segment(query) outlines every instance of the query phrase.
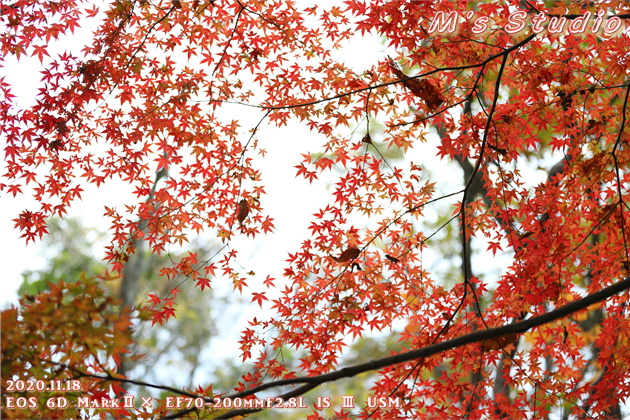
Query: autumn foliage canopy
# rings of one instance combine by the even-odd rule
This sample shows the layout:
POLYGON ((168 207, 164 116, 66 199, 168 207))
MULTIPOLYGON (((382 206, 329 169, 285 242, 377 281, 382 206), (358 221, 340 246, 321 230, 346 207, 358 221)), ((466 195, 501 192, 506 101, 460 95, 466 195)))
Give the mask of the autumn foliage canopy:
MULTIPOLYGON (((63 409, 37 405, 41 418, 75 418, 77 398, 117 398, 142 379, 127 377, 117 369, 123 358, 143 357, 128 353, 134 326, 143 321, 159 328, 177 315, 178 277, 196 285, 201 298, 214 285, 227 283, 261 309, 239 336, 238 357, 255 367, 230 389, 215 389, 210 382, 188 390, 167 389, 168 384, 152 384, 175 395, 206 399, 317 396, 319 385, 359 374, 371 374, 370 395, 388 404, 302 408, 303 418, 487 418, 622 418, 630 393, 630 235, 626 233, 630 179, 629 112, 630 34, 625 30, 630 8, 626 2, 506 2, 348 0, 317 5, 310 2, 243 0, 120 0, 107 2, 19 0, 0 4, 2 66, 36 58, 43 68, 36 99, 24 107, 15 94, 14 77, 0 80, 4 164, 0 186, 3 196, 32 196, 38 204, 13 216, 25 241, 39 241, 53 216, 64 216, 85 191, 124 181, 136 197, 125 205, 104 207, 111 240, 104 251, 109 270, 96 279, 65 279, 43 294, 21 298, 19 306, 2 311, 2 395, 25 395, 6 388, 6 379, 80 380, 82 390, 65 393, 70 405, 63 409), (289 164, 302 187, 326 191, 315 212, 300 214, 299 204, 286 200, 292 218, 307 221, 297 246, 269 265, 269 273, 251 273, 235 240, 257 243, 280 233, 261 162, 289 164), (159 271, 170 293, 155 292, 120 310, 100 286, 122 275, 141 242, 154 254, 167 254, 175 247, 186 250, 159 271), (383 359, 361 354, 362 365, 346 366, 340 362, 349 344, 364 337, 394 332, 401 346, 383 359), (301 158, 289 163, 267 151, 287 126, 309 130, 314 141, 290 140, 302 149, 301 158), (55 40, 69 39, 87 22, 96 29, 80 53, 66 52, 55 40), (196 236, 217 242, 219 251, 203 260, 187 244, 196 236), (281 356, 283 348, 299 351, 299 364, 289 369, 281 356), (374 39, 380 50, 351 48, 362 37, 374 39), (359 69, 347 57, 359 56, 367 66, 359 69)), ((162 400, 148 407, 106 407, 91 414, 146 418, 231 418, 254 412, 260 408, 170 407, 162 400)), ((28 418, 33 411, 3 406, 3 417, 28 418)), ((39 400, 59 394, 39 392, 39 400)))

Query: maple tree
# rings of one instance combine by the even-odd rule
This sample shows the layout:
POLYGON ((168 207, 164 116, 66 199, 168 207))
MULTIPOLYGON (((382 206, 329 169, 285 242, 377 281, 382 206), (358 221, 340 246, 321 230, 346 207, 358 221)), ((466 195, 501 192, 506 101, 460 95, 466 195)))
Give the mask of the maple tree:
MULTIPOLYGON (((273 310, 252 318, 239 340, 240 357, 256 366, 231 390, 219 390, 206 383, 193 390, 178 390, 163 384, 143 384, 201 401, 250 401, 272 395, 288 401, 329 382, 378 369, 371 393, 383 406, 330 407, 338 418, 545 418, 552 414, 580 418, 621 418, 630 393, 629 312, 630 261, 626 231, 630 153, 628 146, 628 4, 623 2, 421 2, 348 0, 326 7, 287 1, 119 1, 94 5, 86 1, 33 2, 21 0, 0 6, 2 60, 36 57, 45 66, 35 104, 21 109, 6 78, 0 81, 5 162, 0 191, 8 195, 31 194, 39 204, 14 220, 27 242, 43 237, 49 217, 64 215, 87 187, 123 180, 132 186, 136 199, 123 208, 106 207, 112 239, 105 252, 110 270, 93 279, 57 283, 50 291, 22 299, 20 306, 3 312, 3 379, 79 380, 82 388, 67 395, 74 399, 124 395, 126 386, 142 383, 118 370, 132 338, 133 324, 150 318, 156 329, 177 315, 177 276, 183 275, 202 292, 218 282, 231 281, 235 292, 251 295, 252 304, 273 310), (305 146, 302 161, 294 162, 296 176, 312 187, 333 178, 330 200, 312 215, 307 236, 287 257, 282 276, 254 281, 240 262, 237 238, 256 242, 276 233, 260 163, 276 129, 296 121, 315 133, 320 143, 314 150, 305 146), (199 235, 212 235, 223 247, 204 261, 192 251, 159 270, 171 292, 150 294, 133 312, 134 299, 124 297, 120 311, 97 283, 123 274, 141 246, 161 255, 199 235), (350 342, 372 332, 396 331, 404 348, 391 356, 344 367, 338 362, 350 342), (385 52, 361 51, 375 56, 371 66, 356 72, 338 53, 358 35, 382 36, 385 52), (87 18, 100 18, 100 25, 80 56, 52 52, 49 43, 74 31, 87 18), (429 273, 428 252, 459 260, 456 274, 448 278, 429 273), (443 171, 463 173, 460 187, 446 190, 442 174, 427 170, 429 158, 440 159, 443 171), (474 254, 486 263, 498 255, 510 260, 494 277, 475 266, 474 254), (283 348, 303 351, 298 368, 288 370, 281 357, 283 348), (233 109, 252 109, 259 113, 259 122, 245 126, 233 109), (396 162, 385 157, 389 148, 401 151, 396 162), (527 23, 521 31, 516 29, 518 15, 527 23), (483 31, 474 17, 488 18, 483 31), (585 25, 583 32, 569 33, 574 26, 585 25), (447 209, 434 224, 428 219, 447 209)), ((270 407, 172 407, 163 400, 149 407, 99 409, 98 413, 145 418, 231 418, 270 407)), ((76 404, 64 409, 39 404, 39 413, 50 418, 77 416, 76 404)), ((5 408, 2 416, 20 418, 29 407, 5 408)), ((319 418, 330 408, 310 406, 309 418, 319 418)), ((3 395, 25 394, 8 389, 3 380, 3 395)))

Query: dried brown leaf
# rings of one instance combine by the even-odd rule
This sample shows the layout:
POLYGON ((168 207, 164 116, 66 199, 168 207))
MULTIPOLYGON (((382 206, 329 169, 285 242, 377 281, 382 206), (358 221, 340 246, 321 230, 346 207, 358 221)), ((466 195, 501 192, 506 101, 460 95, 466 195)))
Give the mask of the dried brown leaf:
POLYGON ((246 218, 249 212, 249 209, 247 200, 243 199, 239 202, 239 205, 237 217, 238 222, 242 225, 243 222, 246 218))
POLYGON ((396 65, 392 60, 390 66, 393 72, 399 79, 403 79, 402 84, 416 96, 422 99, 427 106, 429 110, 433 110, 440 106, 444 101, 442 97, 435 86, 425 79, 413 79, 403 80, 408 78, 396 65))
POLYGON ((482 349, 485 351, 496 350, 504 348, 508 345, 515 342, 517 338, 516 333, 509 333, 498 337, 485 340, 482 343, 482 349))
POLYGON ((341 263, 353 260, 359 256, 360 252, 360 250, 356 247, 349 247, 349 248, 342 252, 342 254, 338 257, 332 257, 336 262, 341 263))

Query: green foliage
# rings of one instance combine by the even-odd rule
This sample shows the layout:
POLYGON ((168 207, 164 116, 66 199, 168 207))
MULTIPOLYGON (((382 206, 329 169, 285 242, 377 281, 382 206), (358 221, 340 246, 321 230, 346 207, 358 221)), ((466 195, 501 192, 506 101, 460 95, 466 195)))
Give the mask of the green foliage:
POLYGON ((49 234, 42 239, 42 247, 46 261, 46 265, 43 269, 27 270, 22 273, 23 280, 18 290, 18 296, 35 295, 48 289, 48 283, 56 284, 60 279, 79 279, 83 273, 90 278, 105 271, 105 264, 95 259, 93 248, 98 242, 104 238, 104 234, 92 229, 84 227, 78 219, 70 218, 53 218, 48 221, 49 234))
MULTIPOLYGON (((76 398, 102 395, 102 378, 113 378, 113 369, 132 342, 133 324, 148 319, 148 314, 142 309, 133 316, 117 307, 117 301, 100 287, 97 279, 84 277, 72 284, 61 280, 49 285, 49 290, 32 297, 21 298, 18 307, 12 307, 2 311, 2 388, 3 400, 2 418, 32 418, 33 407, 5 407, 6 398, 29 397, 38 408, 36 412, 39 418, 58 418, 59 410, 47 406, 47 399, 63 395, 68 401, 67 416, 80 416, 76 398), (13 384, 35 380, 47 388, 28 393, 13 384), (49 387, 54 381, 69 387, 63 394, 49 387)), ((119 383, 113 380, 111 389, 120 391, 119 383)))

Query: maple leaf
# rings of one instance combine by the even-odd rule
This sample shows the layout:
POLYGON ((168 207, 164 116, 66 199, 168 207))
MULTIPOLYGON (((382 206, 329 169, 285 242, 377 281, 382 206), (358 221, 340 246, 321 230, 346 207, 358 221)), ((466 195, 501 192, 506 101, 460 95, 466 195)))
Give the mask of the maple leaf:
POLYGON ((264 300, 268 300, 264 293, 260 293, 254 292, 252 294, 252 302, 256 302, 258 303, 261 308, 262 306, 262 301, 264 300))
POLYGON ((339 263, 343 263, 352 260, 356 259, 360 254, 360 252, 359 248, 355 247, 350 247, 345 250, 337 257, 331 256, 332 259, 339 263))
POLYGON ((126 102, 130 102, 131 103, 135 96, 133 92, 130 90, 124 90, 117 96, 120 98, 121 104, 126 102))
MULTIPOLYGON (((166 256, 158 283, 144 282, 148 309, 137 308, 138 317, 87 281, 76 286, 52 282, 44 294, 29 294, 18 307, 2 311, 4 376, 53 382, 79 380, 87 396, 123 392, 122 372, 102 372, 107 366, 125 366, 133 350, 131 330, 150 319, 159 335, 190 296, 182 287, 189 279, 202 290, 210 287, 210 278, 233 282, 235 296, 248 287, 245 280, 256 279, 257 259, 283 273, 281 283, 270 278, 251 282, 252 303, 268 304, 275 313, 249 321, 233 346, 250 368, 231 387, 247 394, 243 402, 287 384, 273 379, 309 378, 310 385, 325 384, 329 374, 361 373, 361 364, 344 371, 345 355, 365 350, 371 341, 361 339, 369 331, 401 331, 396 339, 375 342, 379 352, 397 353, 368 362, 376 407, 355 407, 355 416, 376 418, 561 418, 571 402, 574 417, 604 417, 621 411, 619 395, 628 395, 627 174, 630 172, 630 149, 627 146, 628 38, 621 28, 607 32, 617 21, 624 26, 624 2, 608 2, 603 18, 587 3, 537 2, 535 17, 523 2, 371 2, 362 0, 300 8, 299 2, 121 1, 85 6, 77 1, 0 4, 6 36, 0 37, 0 57, 33 57, 41 68, 41 80, 28 80, 36 90, 35 101, 18 100, 24 78, 0 78, 5 163, 0 190, 17 198, 30 198, 30 207, 15 218, 16 227, 27 242, 47 236, 52 216, 65 217, 85 192, 122 182, 134 195, 115 206, 107 202, 105 259, 108 265, 98 280, 128 293, 134 267, 143 266, 142 258, 166 256), (298 182, 308 181, 316 211, 302 214, 303 204, 291 202, 291 222, 307 223, 304 237, 284 221, 277 226, 259 203, 266 189, 265 163, 293 168, 298 182), (71 53, 53 51, 55 40, 70 40, 87 17, 100 17, 94 36, 79 41, 85 44, 83 61, 71 53), (310 130, 314 140, 290 144, 300 150, 279 156, 267 133, 281 133, 283 125, 310 130), (369 33, 384 40, 395 59, 379 59, 377 50, 354 48, 356 35, 369 33), (276 250, 258 241, 276 229, 282 246, 292 248, 284 267, 271 260, 276 250), (292 366, 277 356, 283 349, 299 349, 301 360, 292 366), (371 68, 356 67, 352 52, 375 64, 371 68), (592 380, 589 366, 614 366, 592 380), (493 389, 486 399, 471 397, 471 390, 493 389), (442 274, 464 269, 466 282, 442 274), (262 111, 262 118, 253 124, 246 110, 262 111), (237 220, 246 238, 237 238, 231 230, 237 220), (214 251, 196 256, 196 242, 214 251), (357 244, 369 244, 377 250, 363 253, 357 244), (500 266, 489 260, 501 250, 500 266), (410 160, 421 157, 422 173, 410 160), (168 180, 156 175, 169 169, 168 180)), ((186 416, 162 401, 150 408, 100 409, 101 417, 153 417, 186 416)), ((76 400, 56 412, 40 400, 34 412, 12 408, 2 412, 16 418, 76 418, 76 400)), ((183 306, 182 322, 196 309, 183 306)))
POLYGON ((196 281, 196 286, 200 287, 202 289, 200 290, 204 290, 207 286, 207 288, 211 288, 210 281, 208 278, 197 278, 196 281))
POLYGON ((244 221, 247 217, 249 212, 249 208, 247 200, 243 199, 239 201, 238 206, 237 219, 241 227, 244 221))
POLYGON ((154 306, 161 304, 161 299, 155 294, 148 294, 149 300, 154 306))
POLYGON ((233 278, 234 290, 238 290, 241 294, 242 292, 243 287, 247 287, 247 284, 244 278, 239 278, 238 276, 234 275, 233 278))
POLYGON ((394 61, 390 59, 390 67, 392 71, 398 78, 402 80, 403 85, 415 95, 423 100, 429 110, 436 110, 444 101, 436 88, 429 81, 422 79, 408 78, 398 67, 394 61))
POLYGON ((502 250, 502 248, 499 242, 495 242, 493 241, 489 243, 488 250, 492 251, 493 255, 496 255, 496 252, 502 250))
POLYGON ((505 335, 494 338, 487 339, 482 342, 482 349, 485 351, 505 349, 507 345, 515 342, 518 336, 514 333, 510 333, 505 335))
POLYGON ((15 185, 9 185, 6 187, 9 193, 11 193, 15 198, 18 194, 22 193, 21 186, 17 184, 13 184, 15 185))
POLYGON ((271 277, 268 275, 263 282, 264 285, 269 288, 274 286, 274 283, 273 283, 275 279, 271 277))
POLYGON ((44 45, 36 46, 37 45, 33 46, 33 52, 32 56, 37 56, 40 62, 43 62, 43 57, 45 56, 49 56, 47 49, 48 48, 44 45))

